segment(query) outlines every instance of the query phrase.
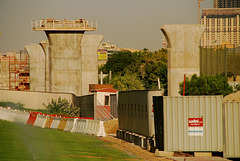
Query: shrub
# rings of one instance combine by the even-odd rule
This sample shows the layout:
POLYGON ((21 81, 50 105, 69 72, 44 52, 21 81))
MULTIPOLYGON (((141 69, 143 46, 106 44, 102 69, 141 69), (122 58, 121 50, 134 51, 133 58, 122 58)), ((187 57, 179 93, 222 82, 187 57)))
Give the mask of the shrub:
POLYGON ((53 99, 49 103, 48 105, 43 104, 49 111, 51 114, 55 114, 67 116, 72 117, 80 117, 80 107, 74 106, 74 105, 69 103, 65 98, 63 99, 62 100, 60 96, 57 101, 53 99))
POLYGON ((0 106, 5 107, 10 107, 16 109, 24 109, 24 105, 20 103, 9 102, 1 101, 0 104, 0 106))
MULTIPOLYGON (((189 78, 186 78, 185 87, 185 95, 221 95, 225 96, 233 92, 233 91, 232 87, 228 84, 227 79, 228 78, 219 75, 213 76, 200 75, 199 77, 195 74, 191 77, 190 81, 189 78)), ((183 82, 181 82, 180 85, 180 90, 179 92, 182 96, 183 92, 183 82)))

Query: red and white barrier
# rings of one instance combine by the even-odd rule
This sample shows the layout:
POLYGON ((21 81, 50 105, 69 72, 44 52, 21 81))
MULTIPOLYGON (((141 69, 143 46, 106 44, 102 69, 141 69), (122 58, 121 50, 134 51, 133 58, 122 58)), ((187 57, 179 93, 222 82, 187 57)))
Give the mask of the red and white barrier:
POLYGON ((26 123, 27 124, 34 126, 32 125, 35 123, 37 116, 39 112, 30 112, 29 117, 26 123))
POLYGON ((85 119, 76 119, 78 118, 74 119, 74 124, 72 129, 71 132, 84 133, 85 133, 86 126, 87 124, 87 120, 85 119))
POLYGON ((61 120, 61 117, 53 117, 53 120, 50 126, 50 128, 55 129, 57 129, 61 120))
POLYGON ((1 120, 5 120, 8 121, 13 122, 15 115, 15 111, 14 111, 10 109, 0 107, 0 118, 1 120))
POLYGON ((67 121, 66 125, 63 131, 71 131, 73 127, 74 122, 74 118, 68 118, 67 121))
POLYGON ((93 120, 76 119, 74 121, 74 125, 72 130, 71 132, 83 133, 88 134, 99 136, 105 137, 106 135, 104 125, 103 126, 103 121, 93 120))
POLYGON ((47 116, 43 114, 38 114, 34 123, 33 126, 35 126, 39 127, 44 128, 46 122, 46 118, 47 116))
POLYGON ((25 124, 26 124, 29 117, 29 113, 28 112, 20 111, 16 111, 15 118, 14 116, 13 122, 19 122, 25 124))
POLYGON ((84 119, 80 118, 61 118, 60 116, 52 115, 46 115, 39 112, 28 112, 9 109, 0 107, 0 119, 12 122, 19 122, 25 124, 27 124, 38 127, 45 128, 59 129, 60 130, 87 134, 106 137, 106 135, 103 123, 103 121, 94 120, 85 118, 84 119))

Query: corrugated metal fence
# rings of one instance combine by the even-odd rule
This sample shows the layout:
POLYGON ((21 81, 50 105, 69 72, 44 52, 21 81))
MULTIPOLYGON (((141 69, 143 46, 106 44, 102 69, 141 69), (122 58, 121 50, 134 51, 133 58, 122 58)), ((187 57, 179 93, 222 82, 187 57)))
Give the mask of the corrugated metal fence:
POLYGON ((239 76, 240 74, 240 48, 234 46, 227 48, 225 44, 225 46, 223 46, 204 47, 200 47, 200 71, 202 74, 209 75, 214 75, 219 74, 223 75, 227 77, 232 77, 239 76))
POLYGON ((224 121, 223 125, 224 124, 223 128, 224 128, 223 132, 224 136, 224 157, 227 158, 240 158, 240 102, 226 102, 228 103, 224 103, 223 110, 224 115, 223 116, 224 121))
POLYGON ((153 137, 155 134, 154 128, 153 107, 153 96, 162 96, 164 91, 158 90, 153 91, 155 90, 150 91, 146 90, 144 91, 123 91, 119 92, 118 109, 118 111, 119 129, 124 130, 131 132, 133 132, 146 137, 153 137))
POLYGON ((117 95, 115 94, 110 94, 110 100, 111 110, 111 114, 114 118, 118 118, 117 103, 117 95))
POLYGON ((159 125, 162 126, 162 128, 155 127, 159 130, 156 136, 156 142, 157 146, 160 150, 169 151, 219 151, 217 152, 223 151, 222 116, 222 96, 187 96, 183 97, 179 96, 180 97, 154 97, 154 102, 155 120, 161 120, 165 123, 159 125), (163 144, 158 139, 163 137, 164 141, 164 146, 160 144, 163 144), (161 110, 160 115, 155 114, 159 110, 161 110), (159 99, 158 103, 156 105, 156 99, 159 99), (157 136, 158 133, 163 136, 157 136))
POLYGON ((181 96, 177 97, 159 96, 157 97, 153 97, 155 130, 156 148, 163 151, 183 151, 188 152, 192 151, 219 152, 223 152, 225 158, 240 158, 240 102, 230 102, 222 103, 223 97, 221 96, 181 96))

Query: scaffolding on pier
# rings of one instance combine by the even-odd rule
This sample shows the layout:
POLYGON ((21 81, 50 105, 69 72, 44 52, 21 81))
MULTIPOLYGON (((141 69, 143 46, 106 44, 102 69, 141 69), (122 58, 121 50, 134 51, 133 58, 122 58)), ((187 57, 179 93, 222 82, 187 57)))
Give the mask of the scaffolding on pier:
POLYGON ((16 55, 12 56, 9 56, 9 88, 10 90, 14 90, 29 91, 29 61, 28 54, 23 50, 21 51, 20 52, 20 57, 19 55, 18 59, 16 55))

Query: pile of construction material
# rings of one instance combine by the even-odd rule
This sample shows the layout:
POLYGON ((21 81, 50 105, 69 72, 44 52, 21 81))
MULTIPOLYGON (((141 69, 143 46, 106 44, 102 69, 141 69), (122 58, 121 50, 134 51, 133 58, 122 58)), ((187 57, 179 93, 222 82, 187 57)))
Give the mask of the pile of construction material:
POLYGON ((224 104, 226 102, 240 102, 240 91, 234 93, 232 93, 224 97, 223 100, 224 104))

